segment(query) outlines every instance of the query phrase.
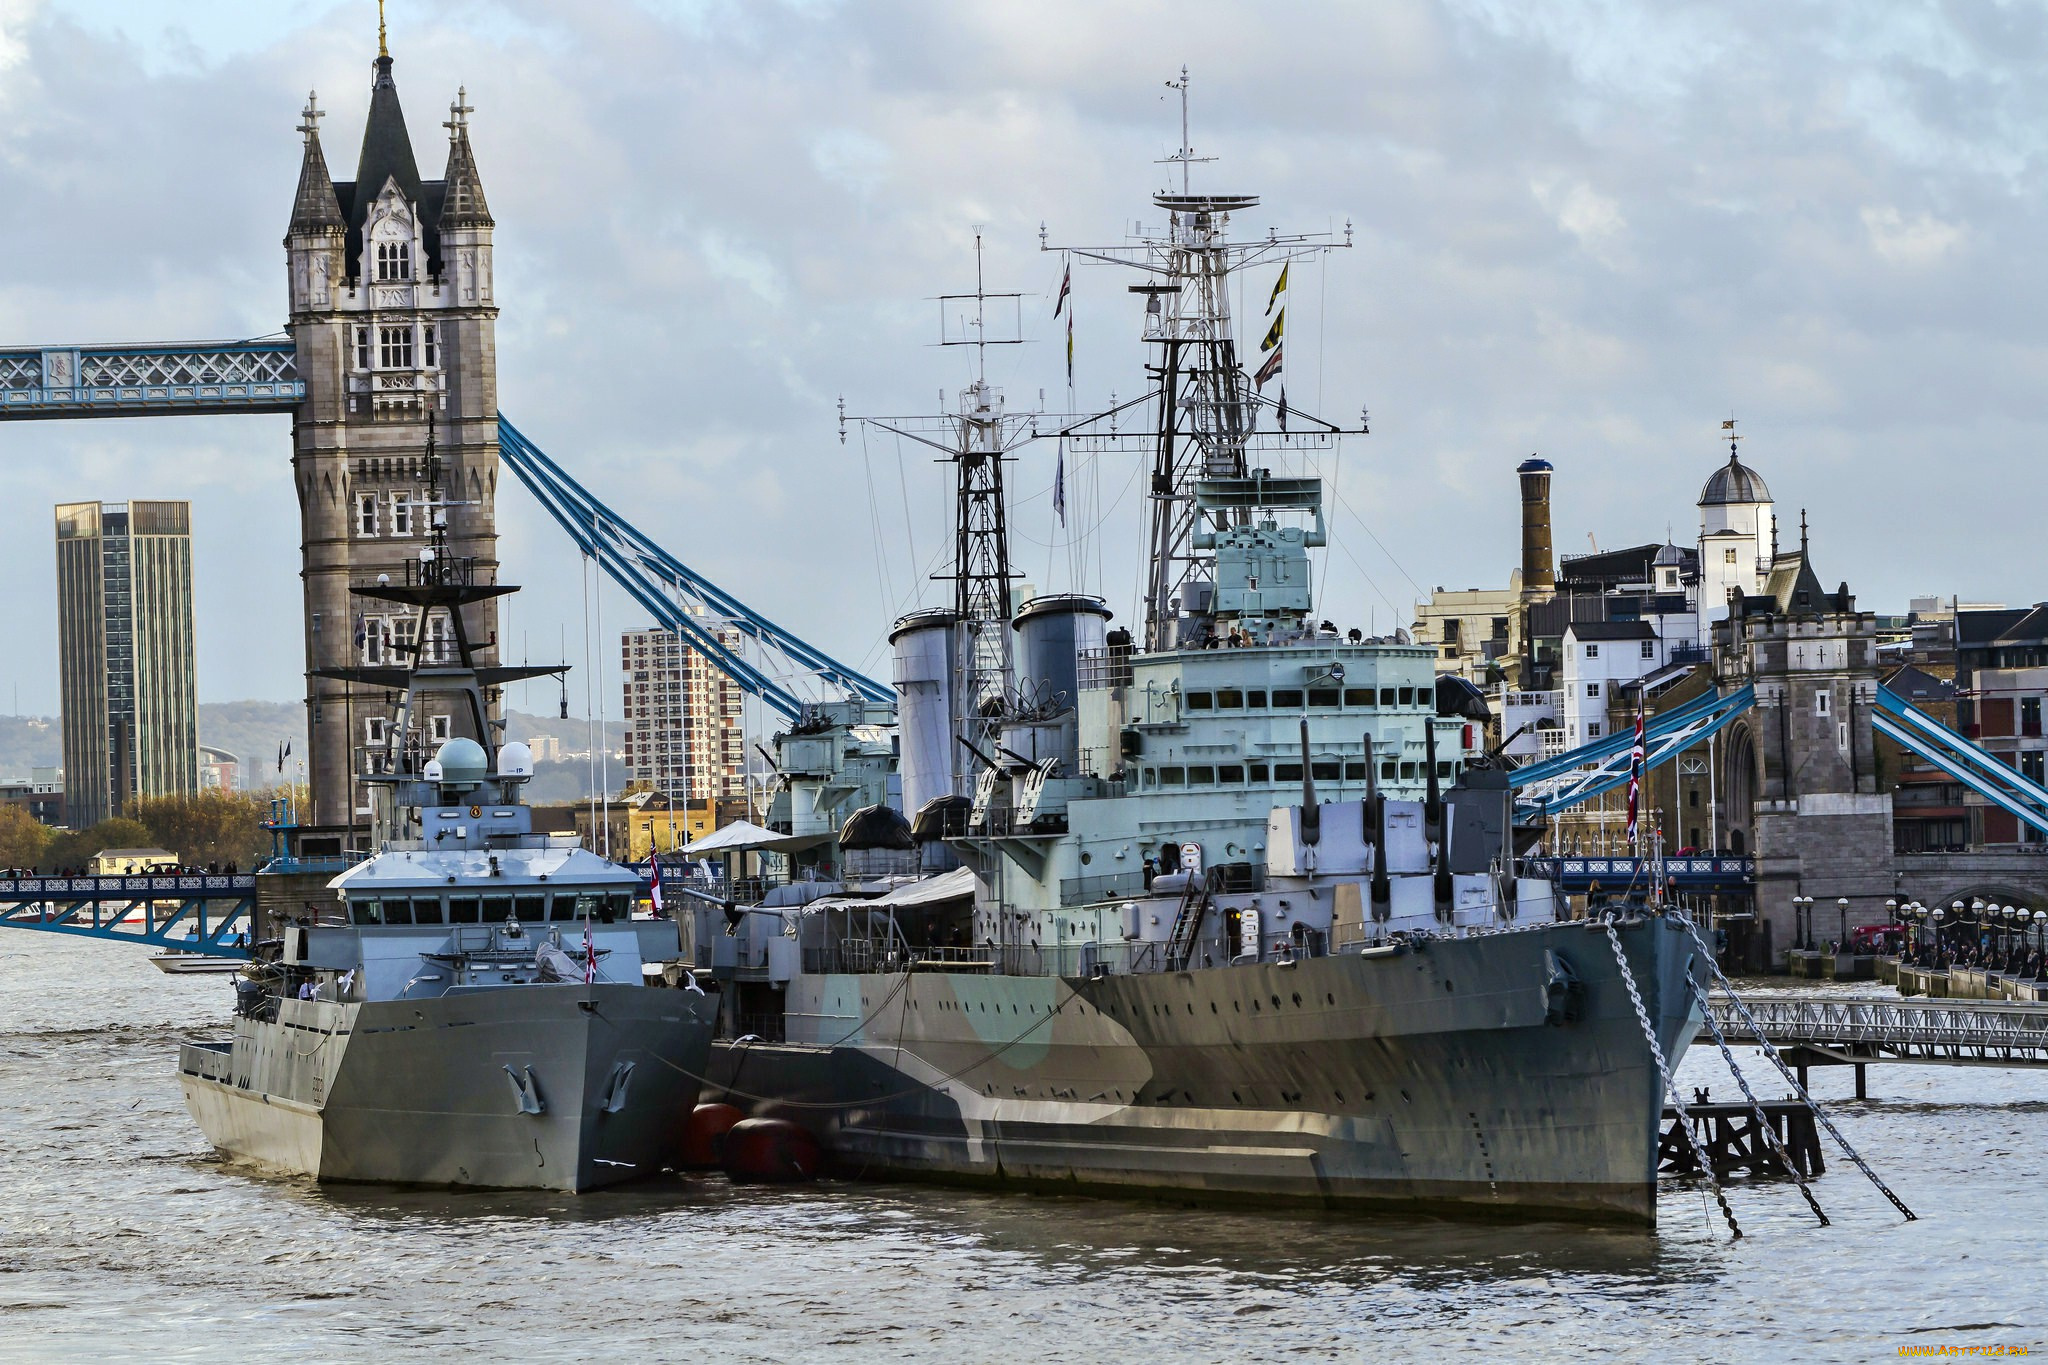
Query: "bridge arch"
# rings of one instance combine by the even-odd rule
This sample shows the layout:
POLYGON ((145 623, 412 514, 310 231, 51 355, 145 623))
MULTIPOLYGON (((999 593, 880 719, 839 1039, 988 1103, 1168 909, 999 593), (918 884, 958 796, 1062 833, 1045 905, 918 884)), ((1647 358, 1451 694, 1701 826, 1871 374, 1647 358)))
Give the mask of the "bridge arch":
POLYGON ((1747 853, 1753 848, 1755 807, 1760 778, 1757 748, 1752 727, 1746 717, 1730 726, 1724 752, 1722 783, 1727 845, 1732 852, 1747 853))

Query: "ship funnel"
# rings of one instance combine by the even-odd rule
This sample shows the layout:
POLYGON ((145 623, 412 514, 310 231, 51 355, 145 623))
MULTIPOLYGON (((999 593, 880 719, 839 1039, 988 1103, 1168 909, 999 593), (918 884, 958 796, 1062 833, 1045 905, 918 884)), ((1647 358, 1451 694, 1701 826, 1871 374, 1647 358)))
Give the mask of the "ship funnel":
POLYGON ((1550 496, 1551 462, 1532 456, 1518 467, 1522 508, 1521 588, 1524 592, 1553 590, 1556 585, 1553 562, 1550 496))

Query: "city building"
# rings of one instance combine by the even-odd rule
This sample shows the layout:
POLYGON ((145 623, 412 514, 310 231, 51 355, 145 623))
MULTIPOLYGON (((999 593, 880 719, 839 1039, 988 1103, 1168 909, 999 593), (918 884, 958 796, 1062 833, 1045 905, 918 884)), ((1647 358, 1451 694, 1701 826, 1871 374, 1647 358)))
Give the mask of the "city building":
POLYGON ((237 790, 240 784, 240 760, 237 756, 223 749, 202 745, 200 750, 199 781, 201 790, 218 790, 229 792, 237 790))
MULTIPOLYGON (((746 755, 742 691, 674 632, 658 629, 626 631, 621 636, 622 718, 626 724, 625 761, 632 784, 669 798, 700 801, 744 796, 746 755)), ((721 644, 738 649, 739 633, 727 626, 716 633, 721 644)))
POLYGON ((34 767, 28 779, 11 778, 0 781, 0 803, 24 808, 39 823, 55 827, 66 825, 63 784, 63 770, 58 767, 34 767))
POLYGON ((55 509, 63 762, 66 818, 80 830, 127 810, 135 797, 192 794, 199 788, 190 503, 179 501, 62 504, 55 509))
MULTIPOLYGON (((444 517, 454 572, 480 584, 497 581, 494 493, 499 474, 491 217, 470 143, 468 106, 459 91, 450 109, 444 176, 422 180, 393 75, 393 60, 380 41, 354 179, 332 180, 318 133, 322 111, 310 99, 304 114, 302 164, 285 240, 296 372, 308 380, 307 396, 294 413, 294 475, 301 508, 312 809, 305 823, 327 829, 320 843, 300 839, 305 852, 340 852, 339 829, 365 819, 368 796, 353 779, 371 749, 382 747, 386 688, 348 684, 321 673, 337 669, 403 666, 417 647, 433 659, 451 644, 442 634, 421 640, 418 620, 407 607, 365 608, 349 589, 414 574, 435 519, 444 517)), ((466 633, 480 665, 497 663, 495 602, 481 601, 464 608, 466 633)))
MULTIPOLYGON (((2043 713, 2048 704, 2048 602, 2030 607, 1955 611, 1955 693, 1957 720, 1962 733, 2036 783, 2048 780, 2048 738, 2044 738, 2043 713)), ((1971 792, 1965 796, 1965 842, 1973 848, 2043 843, 2043 833, 1971 792)))

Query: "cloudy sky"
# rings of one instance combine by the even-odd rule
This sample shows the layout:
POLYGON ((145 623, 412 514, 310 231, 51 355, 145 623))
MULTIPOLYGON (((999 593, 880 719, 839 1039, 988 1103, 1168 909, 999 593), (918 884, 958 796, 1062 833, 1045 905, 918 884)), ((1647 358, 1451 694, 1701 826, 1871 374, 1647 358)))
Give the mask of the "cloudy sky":
MULTIPOLYGON (((1059 264, 1038 243, 1108 244, 1145 217, 1179 129, 1163 80, 1191 68, 1198 186, 1262 195, 1241 231, 1355 229, 1354 246, 1294 275, 1290 398, 1341 419, 1369 406, 1373 434, 1344 448, 1324 613, 1382 630, 1430 586, 1495 586, 1516 561, 1513 465, 1534 450, 1556 462, 1560 551, 1693 535, 1699 486, 1723 456, 1718 424, 1734 414, 1790 528, 1810 506, 1818 571, 1885 611, 1924 591, 2017 602, 2048 595, 2039 549, 2045 386, 2042 150, 2048 135, 2048 12, 2038 5, 1387 1, 1305 4, 755 0, 395 0, 390 45, 423 172, 439 174, 447 103, 462 83, 497 232, 501 406, 528 434, 690 564, 823 646, 886 677, 885 628, 917 596, 944 534, 942 472, 885 436, 839 443, 834 412, 919 413, 966 378, 966 353, 937 350, 934 296, 970 283, 978 224, 992 286, 1025 292, 1026 345, 991 361, 1014 406, 1067 404, 1049 310, 1059 264)), ((282 5, 273 0, 0 0, 0 342, 29 343, 264 335, 284 320, 283 232, 299 162, 298 109, 317 87, 336 175, 351 173, 375 48, 374 0, 282 5)), ((48 714, 57 705, 50 504, 78 498, 191 497, 198 520, 202 700, 299 696, 297 548, 285 417, 10 424, 0 428, 1 705, 48 714)), ((587 617, 568 543, 509 480, 499 500, 506 578, 530 584, 513 623, 533 656, 580 648, 587 617)), ((1133 395, 1142 353, 1122 277, 1076 269, 1080 406, 1133 395)), ((1105 456, 1095 474, 1106 519, 1084 581, 1129 614, 1132 456, 1105 456)), ((1014 476, 1019 560, 1041 587, 1071 585, 1049 512, 1050 451, 1027 451, 1014 476)), ((604 599, 604 631, 632 623, 616 591, 604 599)))

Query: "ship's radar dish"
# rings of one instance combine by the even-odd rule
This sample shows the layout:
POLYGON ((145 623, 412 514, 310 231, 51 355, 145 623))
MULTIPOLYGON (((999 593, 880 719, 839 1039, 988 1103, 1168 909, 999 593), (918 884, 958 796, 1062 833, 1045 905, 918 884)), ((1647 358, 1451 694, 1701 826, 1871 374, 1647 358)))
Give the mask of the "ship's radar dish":
POLYGON ((474 785, 482 782, 488 773, 488 758, 480 744, 466 737, 455 737, 444 742, 436 753, 435 760, 442 769, 442 784, 451 786, 474 785))
POLYGON ((1155 194, 1154 201, 1157 206, 1176 213, 1199 214, 1231 213, 1255 207, 1260 201, 1256 195, 1221 195, 1161 192, 1155 194))

